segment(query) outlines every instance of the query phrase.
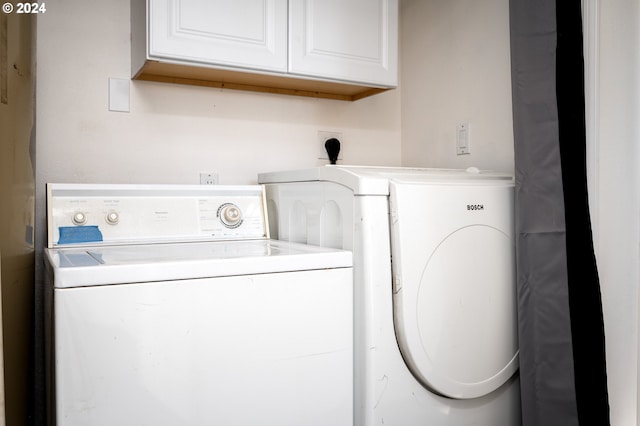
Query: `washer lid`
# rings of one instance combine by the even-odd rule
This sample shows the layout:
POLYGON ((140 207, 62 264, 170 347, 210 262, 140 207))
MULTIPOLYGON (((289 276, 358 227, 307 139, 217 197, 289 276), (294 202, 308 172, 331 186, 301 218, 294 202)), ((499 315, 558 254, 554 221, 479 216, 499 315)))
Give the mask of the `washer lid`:
POLYGON ((352 266, 352 252, 273 240, 250 240, 252 241, 200 242, 175 244, 103 246, 57 249, 44 249, 54 272, 54 287, 60 288, 204 278, 311 270, 348 267, 352 266))
POLYGON ((502 385, 518 370, 517 319, 515 285, 515 253, 513 239, 513 188, 500 185, 469 186, 413 185, 391 183, 392 245, 394 277, 394 315, 397 339, 404 359, 415 377, 433 391, 449 397, 463 399, 479 397, 490 393, 502 385))

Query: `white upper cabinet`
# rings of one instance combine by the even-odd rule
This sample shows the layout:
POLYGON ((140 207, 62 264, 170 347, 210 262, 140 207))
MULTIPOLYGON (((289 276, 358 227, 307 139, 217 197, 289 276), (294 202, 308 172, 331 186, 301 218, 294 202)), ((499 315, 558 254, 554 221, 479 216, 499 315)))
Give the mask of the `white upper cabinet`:
POLYGON ((296 74, 392 87, 397 85, 398 0, 289 0, 290 27, 289 40, 289 72, 296 74))
POLYGON ((149 57, 154 58, 264 70, 287 72, 287 0, 149 0, 149 57))
POLYGON ((131 0, 131 56, 133 79, 168 82, 349 100, 356 100, 397 86, 398 38, 398 0, 131 0))

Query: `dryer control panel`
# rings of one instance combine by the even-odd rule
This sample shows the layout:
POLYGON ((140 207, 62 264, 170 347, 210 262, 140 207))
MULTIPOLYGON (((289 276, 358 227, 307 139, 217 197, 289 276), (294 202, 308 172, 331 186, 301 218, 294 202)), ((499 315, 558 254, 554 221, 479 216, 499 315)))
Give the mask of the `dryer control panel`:
POLYGON ((263 185, 124 185, 73 184, 47 184, 48 247, 82 245, 127 244, 256 239, 269 239, 263 185))

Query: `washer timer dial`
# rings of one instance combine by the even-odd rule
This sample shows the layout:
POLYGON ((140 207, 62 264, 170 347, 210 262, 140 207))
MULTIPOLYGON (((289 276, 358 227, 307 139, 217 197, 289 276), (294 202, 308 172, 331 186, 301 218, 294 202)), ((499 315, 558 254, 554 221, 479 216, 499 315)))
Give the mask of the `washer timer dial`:
POLYGON ((243 218, 242 213, 239 207, 232 203, 225 203, 220 206, 218 210, 217 215, 224 226, 228 228, 235 228, 239 227, 242 223, 243 218))

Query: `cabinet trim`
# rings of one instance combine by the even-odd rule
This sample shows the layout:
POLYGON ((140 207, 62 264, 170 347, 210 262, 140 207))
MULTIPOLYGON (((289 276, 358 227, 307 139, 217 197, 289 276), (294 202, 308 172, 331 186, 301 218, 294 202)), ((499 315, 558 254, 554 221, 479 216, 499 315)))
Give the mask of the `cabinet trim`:
POLYGON ((337 82, 322 81, 284 76, 254 73, 204 67, 198 67, 154 61, 147 61, 140 71, 134 76, 135 80, 183 84, 215 88, 258 92, 329 99, 348 101, 354 101, 389 90, 388 88, 377 88, 337 82))

